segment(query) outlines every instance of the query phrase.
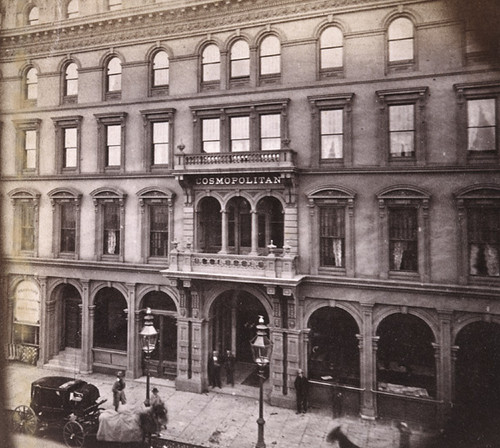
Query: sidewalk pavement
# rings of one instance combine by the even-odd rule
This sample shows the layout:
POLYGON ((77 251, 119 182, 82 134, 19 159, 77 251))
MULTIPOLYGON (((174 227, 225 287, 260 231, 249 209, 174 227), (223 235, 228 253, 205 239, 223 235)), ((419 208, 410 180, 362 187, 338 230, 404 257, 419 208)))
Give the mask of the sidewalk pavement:
MULTIPOLYGON (((177 391, 173 381, 151 378, 151 387, 156 386, 167 405, 169 417, 168 428, 162 432, 162 439, 187 443, 204 447, 235 448, 254 448, 257 439, 258 399, 233 395, 233 389, 224 387, 223 389, 201 394, 177 391)), ((432 434, 419 431, 411 431, 410 440, 400 440, 400 432, 394 425, 377 421, 369 421, 354 417, 333 418, 328 412, 313 408, 306 414, 297 415, 294 410, 277 407, 264 403, 265 430, 264 435, 266 446, 274 448, 330 448, 340 446, 335 442, 328 442, 325 437, 334 428, 339 425, 352 442, 362 448, 425 448, 432 438, 432 434)), ((7 367, 7 402, 5 408, 13 410, 17 405, 25 404, 29 405, 31 382, 41 377, 57 375, 73 376, 65 372, 43 369, 19 363, 10 363, 7 367)), ((102 406, 107 409, 112 407, 111 387, 115 379, 113 375, 93 374, 77 374, 76 376, 97 386, 102 396, 109 400, 102 406)), ((127 379, 126 393, 128 402, 126 406, 136 406, 145 400, 145 377, 134 380, 127 379)))

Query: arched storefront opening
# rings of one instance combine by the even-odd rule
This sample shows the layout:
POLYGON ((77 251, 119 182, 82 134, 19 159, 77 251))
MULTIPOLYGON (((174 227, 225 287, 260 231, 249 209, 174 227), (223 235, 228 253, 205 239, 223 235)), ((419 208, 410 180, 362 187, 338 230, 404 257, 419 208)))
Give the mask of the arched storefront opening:
POLYGON ((94 348, 100 348, 111 349, 123 351, 127 351, 127 302, 121 293, 116 289, 109 287, 105 287, 98 292, 95 298, 94 331, 94 348))
POLYGON ((82 325, 82 312, 81 305, 82 303, 80 295, 78 291, 74 286, 67 284, 62 286, 59 293, 60 294, 59 307, 59 350, 63 350, 69 347, 69 348, 81 349, 82 325))
POLYGON ((241 254, 248 254, 251 249, 251 209, 250 204, 244 197, 233 197, 228 203, 227 209, 228 217, 228 250, 230 253, 241 254))
POLYGON ((455 394, 454 401, 457 409, 461 413, 478 417, 495 416, 500 417, 500 325, 494 323, 480 322, 475 322, 468 325, 459 332, 455 342, 458 347, 455 366, 455 394))
POLYGON ((357 324, 353 317, 347 312, 339 308, 324 307, 315 311, 311 316, 308 323, 308 328, 310 328, 308 354, 308 374, 310 379, 328 381, 337 384, 359 387, 360 382, 359 355, 358 340, 356 336, 359 332, 357 324))
POLYGON ((197 250, 204 253, 216 253, 220 251, 221 247, 221 207, 219 202, 215 198, 207 197, 201 200, 199 204, 197 216, 198 220, 197 233, 197 250))
POLYGON ((271 242, 278 248, 282 248, 284 243, 284 214, 282 205, 280 201, 273 197, 267 197, 260 200, 257 206, 258 222, 258 242, 259 252, 266 249, 271 242))
POLYGON ((255 374, 256 366, 253 360, 250 346, 250 342, 256 336, 256 327, 260 314, 264 317, 267 326, 269 322, 269 318, 264 306, 256 297, 246 291, 230 290, 220 295, 213 303, 210 310, 210 340, 209 351, 217 350, 223 356, 229 349, 236 359, 234 382, 252 386, 258 386, 258 378, 255 374))
POLYGON ((151 353, 150 370, 151 375, 162 378, 175 379, 177 371, 177 309, 174 301, 166 293, 159 291, 154 291, 145 295, 142 308, 151 308, 154 319, 154 325, 158 332, 158 341, 155 350, 151 353))
POLYGON ((422 319, 410 314, 397 313, 389 316, 382 321, 376 331, 379 337, 377 353, 377 382, 378 390, 407 396, 427 398, 436 396, 436 385, 435 350, 433 346, 434 339, 432 331, 422 319))

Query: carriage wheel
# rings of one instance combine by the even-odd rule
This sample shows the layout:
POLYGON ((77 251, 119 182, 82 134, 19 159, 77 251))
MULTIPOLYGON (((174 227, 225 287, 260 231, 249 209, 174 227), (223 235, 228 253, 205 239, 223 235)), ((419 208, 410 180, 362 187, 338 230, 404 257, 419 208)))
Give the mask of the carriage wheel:
POLYGON ((37 418, 33 409, 25 405, 21 405, 16 407, 13 413, 12 418, 12 427, 13 431, 33 435, 36 431, 38 424, 37 418))
POLYGON ((75 447, 80 448, 84 445, 85 437, 85 431, 81 424, 76 421, 70 421, 65 424, 63 431, 63 438, 65 443, 67 447, 75 447))

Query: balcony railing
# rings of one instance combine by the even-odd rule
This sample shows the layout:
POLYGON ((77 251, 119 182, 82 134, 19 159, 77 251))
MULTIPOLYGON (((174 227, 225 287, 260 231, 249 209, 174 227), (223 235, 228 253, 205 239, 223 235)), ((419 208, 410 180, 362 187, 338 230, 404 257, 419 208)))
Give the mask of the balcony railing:
POLYGON ((214 168, 239 169, 247 167, 260 170, 267 168, 274 169, 295 168, 295 151, 288 149, 283 150, 248 152, 218 153, 188 154, 180 153, 176 154, 176 161, 175 170, 205 170, 208 168, 214 168))
POLYGON ((169 259, 169 268, 164 272, 205 273, 215 273, 223 275, 249 276, 290 279, 295 277, 296 273, 296 255, 290 254, 288 250, 281 256, 277 256, 273 253, 266 256, 238 255, 232 254, 212 254, 192 252, 188 249, 184 251, 175 249, 170 252, 169 259))

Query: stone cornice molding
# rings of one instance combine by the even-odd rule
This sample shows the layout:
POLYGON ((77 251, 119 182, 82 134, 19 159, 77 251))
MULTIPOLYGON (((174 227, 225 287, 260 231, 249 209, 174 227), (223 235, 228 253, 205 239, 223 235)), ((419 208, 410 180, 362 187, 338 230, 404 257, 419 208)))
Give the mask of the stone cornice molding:
MULTIPOLYGON (((1 59, 24 58, 28 55, 65 54, 70 50, 82 48, 88 50, 115 42, 121 45, 153 40, 179 38, 185 35, 201 34, 205 35, 207 31, 240 28, 243 22, 245 27, 272 24, 302 18, 322 16, 333 12, 337 14, 358 10, 362 5, 366 9, 385 7, 396 7, 400 2, 393 0, 318 0, 305 2, 294 0, 275 0, 271 6, 267 0, 244 0, 236 2, 227 2, 213 1, 203 5, 165 9, 166 5, 158 4, 125 10, 118 12, 83 17, 77 21, 67 21, 3 31, 0 35, 1 59)), ((407 0, 404 4, 419 3, 419 0, 407 0)))

